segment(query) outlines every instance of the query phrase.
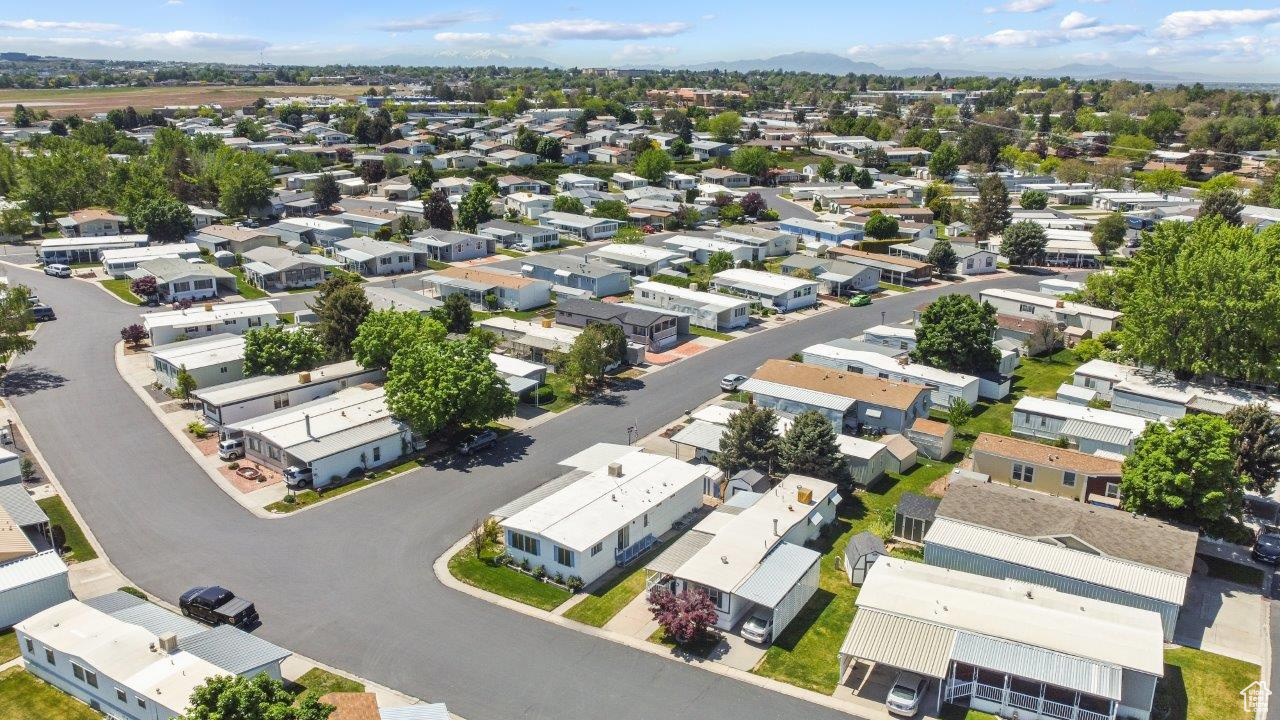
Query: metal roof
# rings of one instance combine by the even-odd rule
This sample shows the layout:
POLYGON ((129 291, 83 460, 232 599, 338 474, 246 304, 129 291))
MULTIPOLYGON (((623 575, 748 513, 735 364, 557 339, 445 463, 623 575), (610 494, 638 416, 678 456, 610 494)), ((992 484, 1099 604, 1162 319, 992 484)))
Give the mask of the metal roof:
POLYGON ((49 518, 39 507, 21 483, 0 485, 0 506, 19 527, 24 527, 49 522, 49 518))
POLYGON ((956 634, 951 657, 957 661, 1115 700, 1121 699, 1122 669, 1115 665, 1094 661, 1000 639, 961 631, 956 634))
POLYGON ((815 551, 796 544, 784 542, 780 544, 762 561, 757 569, 734 590, 734 594, 765 607, 776 607, 813 565, 821 559, 821 555, 815 551))
POLYGON ((953 629, 913 619, 906 618, 865 608, 858 608, 839 654, 869 662, 881 663, 936 678, 945 678, 957 632, 953 629))
POLYGON ((854 399, 841 396, 758 379, 750 378, 739 388, 745 392, 758 393, 784 400, 842 412, 847 412, 856 403, 854 399))
POLYGON ((587 475, 590 471, 576 469, 549 481, 529 492, 501 506, 490 513, 492 517, 501 520, 511 516, 527 508, 587 475))
POLYGON ((874 553, 885 554, 886 548, 881 538, 869 532, 863 531, 850 537, 844 552, 845 559, 853 559, 874 553))
POLYGON ((645 565, 645 569, 656 573, 672 575, 688 560, 709 543, 714 536, 713 534, 691 529, 678 538, 645 565))
POLYGON ((180 639, 180 648, 227 671, 238 675, 270 663, 281 661, 290 656, 291 652, 237 628, 225 625, 221 625, 189 638, 180 639))
POLYGON ((1060 431, 1061 435, 1086 439, 1116 445, 1127 445, 1133 440, 1133 434, 1131 430, 1124 428, 1097 424, 1086 420, 1074 419, 1068 419, 1063 425, 1060 431))
POLYGON ((172 632, 183 639, 205 632, 208 627, 188 618, 178 615, 150 602, 139 601, 136 605, 118 608, 105 612, 120 620, 142 627, 157 636, 172 632))
POLYGON ((1121 559, 1095 554, 941 517, 934 522, 924 539, 926 545, 939 545, 1068 578, 1178 605, 1182 604, 1186 594, 1187 576, 1121 559))
POLYGON ((687 445, 704 450, 719 451, 721 438, 727 430, 725 426, 702 420, 695 420, 670 438, 674 444, 687 445))
POLYGON ((739 512, 752 506, 762 497, 763 493, 750 491, 741 491, 736 493, 718 509, 724 511, 728 508, 734 508, 739 512))
POLYGON ((147 601, 125 592, 117 591, 84 600, 82 602, 92 608, 104 613, 111 614, 123 609, 147 603, 147 601))
MULTIPOLYGON (((67 567, 53 550, 32 555, 0 565, 0 592, 23 586, 61 574, 66 575, 67 567)), ((69 591, 66 599, 70 599, 69 591)))
POLYGON ((287 452, 302 462, 310 462, 322 458, 372 442, 401 433, 403 428, 395 419, 387 417, 311 440, 287 447, 287 452))
POLYGON ((431 703, 392 708, 379 708, 380 720, 450 720, 450 715, 444 703, 431 703))

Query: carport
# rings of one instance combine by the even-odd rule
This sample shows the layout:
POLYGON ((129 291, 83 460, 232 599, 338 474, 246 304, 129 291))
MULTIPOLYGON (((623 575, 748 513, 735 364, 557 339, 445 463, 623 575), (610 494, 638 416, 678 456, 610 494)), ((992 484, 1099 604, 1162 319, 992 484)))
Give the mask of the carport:
POLYGON ((931 680, 929 692, 936 692, 935 713, 940 710, 942 680, 946 677, 956 636, 954 629, 921 621, 891 615, 867 608, 859 608, 839 653, 840 679, 842 684, 851 668, 860 662, 914 672, 931 680))
MULTIPOLYGON (((756 604, 756 608, 767 610, 771 614, 773 631, 771 636, 776 639, 796 616, 818 588, 820 553, 792 543, 781 543, 732 594, 756 604)), ((749 617, 753 613, 747 612, 743 617, 749 617)))

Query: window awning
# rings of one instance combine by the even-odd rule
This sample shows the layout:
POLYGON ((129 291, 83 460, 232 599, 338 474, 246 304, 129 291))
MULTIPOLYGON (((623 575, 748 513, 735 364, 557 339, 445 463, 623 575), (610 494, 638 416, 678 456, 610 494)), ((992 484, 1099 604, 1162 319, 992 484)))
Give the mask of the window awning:
POLYGON ((824 516, 820 513, 814 513, 809 519, 810 524, 817 526, 821 526, 825 520, 824 516))
POLYGON ((866 416, 873 418, 878 418, 882 417, 882 412, 878 409, 874 408, 866 409, 866 416))

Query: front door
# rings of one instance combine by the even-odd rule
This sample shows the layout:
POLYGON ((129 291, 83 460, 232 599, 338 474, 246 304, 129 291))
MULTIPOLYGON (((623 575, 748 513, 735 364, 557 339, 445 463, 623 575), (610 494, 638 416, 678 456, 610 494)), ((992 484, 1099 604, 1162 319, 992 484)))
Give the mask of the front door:
POLYGON ((618 530, 617 537, 617 547, 619 550, 623 550, 630 546, 629 537, 629 526, 624 526, 618 530))

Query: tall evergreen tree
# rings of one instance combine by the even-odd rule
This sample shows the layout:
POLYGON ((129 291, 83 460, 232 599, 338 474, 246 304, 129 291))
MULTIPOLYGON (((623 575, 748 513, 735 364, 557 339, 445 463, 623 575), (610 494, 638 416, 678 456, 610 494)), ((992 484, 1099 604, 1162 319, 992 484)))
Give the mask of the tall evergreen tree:
POLYGON ((719 450, 714 459, 716 466, 731 475, 748 468, 770 470, 778 445, 777 416, 774 411, 750 403, 729 418, 725 433, 721 436, 719 450))
POLYGON ((1001 233, 1009 223, 1012 217, 1008 190, 997 174, 986 175, 978 184, 978 199, 972 210, 972 225, 974 235, 978 242, 986 242, 991 235, 1001 233))
POLYGON ((835 431, 830 421, 819 412, 810 410, 796 416, 787 432, 778 443, 778 462, 783 471, 835 481, 845 480, 848 473, 848 463, 837 445, 835 431))

